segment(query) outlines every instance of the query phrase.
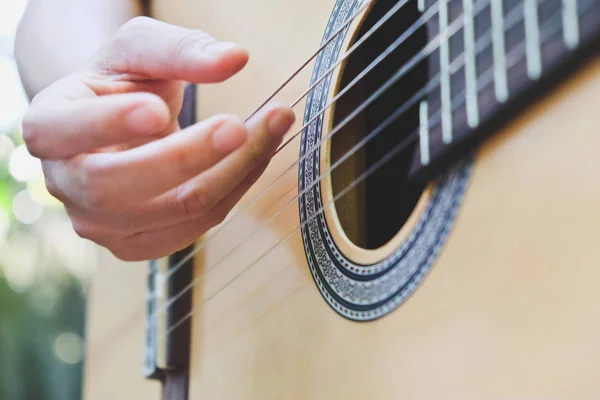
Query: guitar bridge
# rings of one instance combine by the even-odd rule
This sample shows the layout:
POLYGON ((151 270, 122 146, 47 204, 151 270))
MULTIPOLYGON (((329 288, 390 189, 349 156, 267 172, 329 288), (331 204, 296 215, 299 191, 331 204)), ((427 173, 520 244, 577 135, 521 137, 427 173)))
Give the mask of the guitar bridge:
POLYGON ((189 317, 192 310, 192 291, 189 286, 193 278, 193 257, 183 262, 192 251, 194 246, 190 247, 173 255, 166 260, 154 260, 149 263, 147 301, 146 339, 144 353, 143 374, 148 379, 157 380, 163 382, 163 398, 180 400, 187 399, 190 356, 191 332, 191 323, 189 317))
POLYGON ((167 271, 167 267, 163 261, 155 260, 149 261, 148 273, 146 305, 146 310, 147 314, 146 321, 143 374, 147 379, 151 379, 163 381, 166 369, 167 369, 164 347, 159 345, 159 339, 167 330, 164 315, 160 315, 159 311, 166 303, 165 299, 164 280, 167 271))

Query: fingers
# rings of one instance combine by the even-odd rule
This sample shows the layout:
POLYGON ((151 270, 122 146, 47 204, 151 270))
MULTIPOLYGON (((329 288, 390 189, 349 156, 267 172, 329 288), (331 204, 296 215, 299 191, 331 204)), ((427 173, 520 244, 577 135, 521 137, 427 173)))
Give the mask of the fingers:
POLYGON ((213 83, 225 80, 237 73, 245 66, 248 60, 248 53, 238 45, 226 42, 220 42, 206 33, 171 25, 144 17, 137 17, 123 26, 112 40, 95 58, 91 65, 97 72, 111 74, 126 74, 137 79, 155 79, 180 80, 195 83, 213 83))
POLYGON ((48 160, 69 158, 78 154, 90 152, 97 148, 131 141, 156 134, 164 130, 171 120, 170 111, 162 99, 155 95, 147 93, 130 93, 87 98, 78 100, 56 99, 52 102, 46 101, 42 104, 38 103, 33 107, 23 120, 23 137, 31 154, 39 158, 48 160))
POLYGON ((223 81, 242 69, 248 58, 247 53, 238 46, 217 41, 204 32, 186 29, 145 18, 136 18, 125 25, 110 43, 98 53, 91 64, 96 72, 89 74, 89 69, 58 82, 35 99, 23 123, 25 140, 34 156, 48 160, 73 157, 108 145, 144 142, 137 138, 178 131, 176 115, 181 107, 183 90, 182 81, 198 83, 223 81))
MULTIPOLYGON (((121 259, 127 261, 137 261, 160 258, 168 254, 172 254, 190 245, 211 228, 221 223, 249 189, 262 174, 267 167, 267 163, 265 163, 250 174, 244 181, 209 212, 193 220, 188 220, 168 226, 138 233, 124 237, 120 240, 111 241, 112 252, 121 259)), ((96 230, 97 233, 102 233, 102 230, 96 230)))
POLYGON ((249 125, 248 142, 237 151, 214 167, 158 199, 155 209, 164 210, 171 219, 175 216, 182 218, 194 219, 208 212, 246 179, 249 172, 254 170, 270 159, 281 142, 284 134, 288 131, 294 121, 294 114, 289 108, 279 105, 274 105, 267 108, 249 125))
MULTIPOLYGON (((90 179, 89 175, 75 179, 79 182, 88 182, 88 188, 66 194, 66 202, 74 227, 80 235, 110 249, 115 255, 125 260, 140 260, 165 256, 188 245, 224 219, 235 205, 262 174, 283 137, 294 121, 294 115, 288 108, 280 106, 270 106, 249 124, 246 142, 231 154, 210 166, 202 166, 203 172, 171 190, 147 201, 130 201, 128 209, 115 210, 111 194, 118 188, 122 191, 115 195, 118 199, 128 198, 130 188, 118 179, 129 174, 128 169, 144 171, 140 168, 126 168, 102 174, 108 179, 90 179)), ((56 184, 65 181, 64 176, 75 176, 74 171, 86 171, 85 164, 73 159, 71 170, 61 176, 64 163, 45 164, 48 187, 52 194, 65 196, 64 192, 83 184, 71 184, 61 187, 56 184)), ((206 142, 195 150, 188 146, 189 154, 195 154, 199 160, 204 154, 201 147, 208 146, 206 142)), ((155 166, 150 173, 146 170, 146 184, 150 178, 153 182, 158 170, 155 166)), ((137 194, 145 189, 136 186, 131 192, 137 194)), ((214 127, 218 125, 214 120, 205 123, 214 127)), ((163 168, 167 171, 175 168, 163 168)))
POLYGON ((47 165, 52 182, 47 183, 62 197, 91 210, 99 210, 115 212, 135 210, 145 201, 178 186, 212 167, 243 144, 246 140, 246 130, 242 122, 232 116, 218 116, 202 122, 177 133, 127 151, 91 154, 74 159, 67 163, 57 163, 53 165, 47 165))
POLYGON ((145 259, 165 256, 190 243, 223 219, 262 173, 294 119, 292 111, 282 106, 271 106, 247 125, 233 116, 217 116, 181 131, 176 116, 181 108, 184 81, 198 84, 224 81, 242 69, 248 61, 248 53, 237 45, 218 41, 204 32, 181 28, 146 18, 136 18, 125 25, 82 71, 54 84, 35 99, 23 123, 23 136, 31 154, 41 159, 49 192, 64 203, 77 232, 127 259, 145 259))
POLYGON ((221 221, 261 174, 294 121, 294 114, 289 108, 279 105, 268 106, 247 125, 233 116, 217 116, 175 133, 128 150, 112 152, 97 150, 115 143, 126 143, 151 137, 171 121, 169 109, 157 96, 145 93, 100 96, 69 101, 67 96, 58 97, 71 107, 50 106, 47 99, 40 99, 24 122, 24 136, 32 153, 41 159, 49 192, 64 203, 78 234, 121 254, 123 243, 132 243, 133 247, 123 255, 122 259, 147 259, 158 252, 163 256, 188 244, 221 221), (151 118, 132 118, 140 109, 151 112, 151 118), (148 123, 147 129, 138 129, 148 123))
POLYGON ((78 205, 82 209, 121 216, 119 221, 108 221, 116 226, 142 230, 154 229, 197 218, 208 212, 246 179, 250 173, 269 160, 294 120, 294 116, 289 108, 281 106, 271 106, 256 118, 247 131, 232 117, 215 117, 187 129, 181 132, 131 150, 117 153, 94 154, 74 159, 67 163, 44 163, 47 187, 56 198, 78 205))

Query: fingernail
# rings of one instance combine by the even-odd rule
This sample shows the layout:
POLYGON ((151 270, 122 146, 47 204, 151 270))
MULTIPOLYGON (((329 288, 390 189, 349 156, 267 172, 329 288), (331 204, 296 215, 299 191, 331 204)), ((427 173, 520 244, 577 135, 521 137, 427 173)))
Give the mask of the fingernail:
POLYGON ((230 42, 220 42, 216 41, 218 42, 213 42, 209 44, 204 47, 204 52, 211 56, 219 56, 234 48, 238 48, 239 46, 238 44, 230 42))
POLYGON ((159 115, 153 110, 151 108, 144 105, 136 108, 127 115, 126 122, 133 131, 144 134, 149 134, 156 133, 163 123, 159 115))
POLYGON ((285 111, 278 111, 273 114, 268 122, 268 127, 271 133, 276 136, 283 136, 290 128, 295 121, 295 117, 293 112, 285 111))
POLYGON ((230 154, 231 153, 242 146, 246 139, 245 131, 241 125, 230 121, 226 121, 216 130, 212 136, 212 142, 215 149, 224 155, 230 154))

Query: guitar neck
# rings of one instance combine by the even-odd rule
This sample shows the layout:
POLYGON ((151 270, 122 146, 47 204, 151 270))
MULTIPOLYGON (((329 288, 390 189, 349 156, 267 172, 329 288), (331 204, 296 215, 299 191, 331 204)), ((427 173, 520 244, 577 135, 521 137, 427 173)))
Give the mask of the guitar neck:
POLYGON ((438 38, 440 44, 429 58, 430 78, 437 83, 421 103, 419 140, 410 174, 413 180, 424 182, 432 179, 485 140, 527 106, 572 73, 587 59, 594 55, 600 46, 600 0, 478 0, 439 0, 423 6, 439 8, 438 18, 432 18, 428 25, 429 38, 438 38), (454 26, 458 26, 454 33, 446 34, 454 26))

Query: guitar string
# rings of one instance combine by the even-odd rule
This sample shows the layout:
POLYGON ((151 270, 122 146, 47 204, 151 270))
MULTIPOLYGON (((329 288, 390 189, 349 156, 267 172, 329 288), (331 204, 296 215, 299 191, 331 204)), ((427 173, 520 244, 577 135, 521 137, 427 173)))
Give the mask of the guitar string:
MULTIPOLYGON (((333 165, 320 175, 319 178, 308 187, 301 191, 301 193, 276 212, 276 214, 258 228, 251 232, 250 237, 260 229, 266 226, 277 217, 280 213, 297 199, 310 190, 336 168, 348 158, 380 133, 387 125, 377 128, 365 137, 333 165)), ((438 73, 434 78, 430 79, 429 84, 414 95, 408 101, 398 108, 391 118, 396 119, 437 86, 437 82, 441 79, 438 73)), ((506 26, 505 30, 506 32, 522 19, 521 16, 523 12, 520 7, 514 7, 506 16, 506 26)), ((198 283, 201 279, 201 276, 193 281, 181 291, 170 299, 164 306, 157 310, 157 315, 165 311, 185 293, 198 283)), ((486 49, 491 42, 491 31, 487 31, 485 35, 478 39, 476 43, 476 52, 477 54, 486 49)), ((232 253, 244 244, 244 239, 203 273, 206 274, 212 271, 232 253)), ((449 73, 451 74, 456 72, 462 65, 463 60, 459 56, 451 63, 449 73)), ((538 4, 542 4, 547 0, 543 0, 538 4)), ((389 123, 393 122, 388 119, 389 123)))
MULTIPOLYGON (((377 128, 356 144, 332 165, 328 168, 313 182, 308 186, 302 190, 285 204, 263 223, 253 230, 241 240, 230 250, 210 267, 206 269, 206 273, 213 271, 219 265, 232 253, 239 249, 245 242, 259 231, 263 229, 279 216, 285 209, 291 205, 299 198, 310 191, 334 170, 378 135, 381 131, 377 128)), ((393 115, 398 117, 415 105, 417 101, 421 99, 437 86, 441 76, 438 74, 430 79, 427 85, 414 94, 411 98, 398 108, 393 115)), ((158 312, 166 310, 183 295, 186 291, 191 289, 198 282, 193 281, 169 300, 158 312)), ((450 66, 449 73, 455 73, 462 66, 463 60, 457 57, 450 66)), ((483 43, 490 36, 488 32, 477 41, 483 43)), ((282 197, 289 193, 293 189, 289 189, 282 197)))
MULTIPOLYGON (((326 205, 329 206, 346 194, 353 188, 372 174, 398 154, 419 139, 419 129, 417 128, 412 134, 407 137, 356 179, 326 205)), ((323 206, 305 221, 297 227, 283 239, 271 247, 258 258, 201 303, 205 305, 256 265, 270 252, 291 238, 295 232, 319 214, 323 212, 326 206, 323 206)), ((559 10, 541 28, 540 37, 541 44, 550 37, 560 31, 560 20, 561 14, 559 10)), ((521 53, 525 53, 526 47, 526 41, 522 41, 516 47, 511 50, 507 56, 506 68, 510 69, 518 62, 524 59, 521 53)), ((479 91, 486 88, 494 82, 494 68, 493 66, 481 75, 477 82, 477 90, 479 91)), ((198 307, 195 307, 187 314, 166 330, 166 332, 159 336, 158 340, 162 340, 166 337, 194 314, 198 307)), ((434 115, 429 125, 431 127, 441 120, 440 109, 434 115)), ((588 8, 594 4, 594 0, 588 0, 582 8, 580 14, 584 13, 588 8)), ((458 103, 454 100, 452 106, 453 111, 463 103, 458 103)), ((383 125, 392 123, 387 120, 376 129, 378 129, 383 125)), ((461 93, 463 102, 465 99, 465 91, 461 93)), ((204 278, 206 274, 202 274, 200 278, 204 278)), ((538 5, 542 4, 544 0, 541 1, 538 5)), ((518 22, 523 21, 522 17, 518 22)), ((460 56, 465 56, 463 52, 460 56)))
MULTIPOLYGON (((229 251, 210 267, 207 269, 206 273, 212 271, 219 265, 232 253, 239 249, 251 237, 270 223, 297 199, 309 191, 316 185, 326 176, 340 165, 348 158, 357 151, 364 146, 378 134, 376 132, 372 132, 357 144, 332 166, 322 173, 320 177, 308 187, 304 189, 290 200, 265 222, 250 232, 229 251)), ((439 78, 439 74, 430 80, 428 86, 423 88, 400 107, 399 112, 404 113, 421 98, 434 88, 434 84, 439 78)), ((196 282, 194 280, 180 292, 169 300, 164 306, 156 311, 159 313, 167 309, 176 301, 188 290, 194 286, 196 282)), ((519 16, 520 7, 514 7, 507 15, 507 24, 514 24, 519 16)), ((377 98, 391 86, 392 84, 385 84, 365 102, 369 104, 377 98)), ((453 63, 458 63, 458 65, 452 65, 453 69, 452 73, 456 72, 460 66, 461 59, 457 58, 453 63)), ((332 132, 319 142, 322 143, 336 132, 332 132)), ((484 41, 490 33, 489 31, 486 36, 478 39, 478 43, 484 41)), ((206 247, 206 241, 198 246, 200 250, 206 247)), ((184 263, 180 263, 171 270, 175 271, 184 263)), ((311 153, 307 151, 305 156, 300 159, 303 160, 311 153)), ((314 149, 318 149, 321 145, 317 144, 310 151, 314 149)), ((485 2, 480 5, 482 9, 486 6, 485 2)), ((478 50, 482 44, 476 44, 478 50)), ((361 110, 367 107, 359 107, 361 110)), ((283 197, 293 189, 290 189, 283 197)), ((388 83, 395 79, 391 78, 388 83)), ((197 253, 192 252, 191 256, 197 253)), ((400 71, 405 67, 401 67, 400 71)))
MULTIPOLYGON (((237 217, 254 205, 261 199, 266 196, 267 192, 272 188, 313 152, 319 149, 321 145, 332 137, 377 99, 379 95, 386 91, 416 66, 421 61, 436 50, 439 45, 442 34, 440 33, 430 41, 424 49, 400 68, 394 77, 387 82, 375 93, 342 121, 301 157, 290 165, 244 206, 224 221, 216 230, 191 252, 181 260, 166 273, 165 279, 168 279, 196 254, 207 246, 209 242, 223 230, 237 217)), ((335 96, 307 122, 277 151, 275 155, 308 127, 319 117, 371 71, 431 17, 435 16, 435 12, 429 12, 433 14, 424 20, 425 14, 393 43, 387 49, 335 96)), ((453 36, 462 26, 462 19, 459 18, 447 27, 444 36, 453 36)), ((486 5, 485 0, 480 0, 476 9, 476 13, 484 9, 486 5)), ((451 0, 443 0, 445 4, 451 0)))
POLYGON ((253 117, 271 101, 302 71, 308 66, 311 61, 315 58, 341 33, 375 0, 365 0, 361 7, 345 21, 343 25, 339 27, 336 31, 331 34, 329 38, 324 41, 318 49, 279 86, 257 109, 247 117, 246 122, 247 122, 253 117))
MULTIPOLYGON (((293 108, 299 104, 302 100, 340 65, 347 58, 374 34, 393 16, 410 0, 401 0, 391 9, 374 25, 351 46, 328 70, 324 72, 320 78, 318 79, 301 94, 295 101, 291 103, 290 107, 293 108)), ((421 20, 417 20, 413 25, 419 24, 421 20)), ((444 4, 448 3, 450 0, 445 0, 444 4)), ((285 147, 286 143, 280 147, 285 147)), ((413 29, 412 25, 409 29, 413 29)), ((420 18, 423 18, 423 14, 420 18)))
MULTIPOLYGON (((274 157, 278 154, 312 123, 345 94, 357 83, 398 47, 413 33, 430 18, 436 14, 435 13, 426 19, 423 16, 400 37, 385 50, 383 54, 376 59, 339 93, 331 100, 307 122, 285 143, 275 152, 274 157)), ((189 254, 176 265, 170 269, 166 276, 167 280, 171 276, 197 253, 207 246, 208 242, 230 224, 233 220, 258 202, 272 188, 298 165, 303 161, 302 157, 290 165, 271 182, 259 193, 252 198, 243 208, 231 215, 221 224, 219 228, 208 237, 190 254, 189 254)), ((333 136, 360 112, 359 110, 342 122, 331 132, 310 150, 306 152, 305 159, 310 152, 319 148, 319 146, 333 136)), ((319 81, 321 81, 342 62, 340 60, 322 75, 319 81)), ((448 27, 457 31, 461 26, 448 27)), ((407 0, 404 0, 399 3, 405 4, 407 0)), ((451 0, 443 0, 445 4, 451 0)), ((365 109, 369 104, 363 104, 365 109)), ((403 76, 398 76, 396 80, 400 79, 403 76)), ((317 85, 312 85, 313 89, 317 85)))
MULTIPOLYGON (((355 85, 358 83, 403 43, 413 35, 420 27, 424 26, 427 21, 436 16, 440 4, 436 3, 435 5, 425 11, 421 17, 390 45, 374 60, 370 64, 327 103, 323 107, 318 114, 317 113, 292 135, 276 150, 275 155, 281 151, 295 139, 299 135, 313 122, 332 106, 355 85)), ((343 62, 348 54, 346 53, 333 65, 295 101, 292 103, 292 107, 298 105, 303 98, 307 95, 334 70, 343 62)), ((442 0, 441 4, 446 5, 452 0, 442 0)), ((359 40, 367 39, 364 37, 359 40)))

